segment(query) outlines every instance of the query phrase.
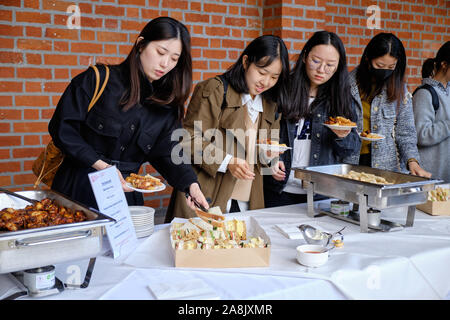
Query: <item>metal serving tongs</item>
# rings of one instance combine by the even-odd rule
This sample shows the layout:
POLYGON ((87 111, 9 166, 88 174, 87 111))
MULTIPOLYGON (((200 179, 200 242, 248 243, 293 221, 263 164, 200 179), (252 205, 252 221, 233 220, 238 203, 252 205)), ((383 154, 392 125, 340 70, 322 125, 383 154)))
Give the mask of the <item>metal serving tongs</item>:
POLYGON ((0 187, 0 191, 1 191, 12 196, 16 197, 31 203, 34 204, 39 202, 38 200, 32 199, 21 195, 17 193, 11 191, 4 188, 0 187))
POLYGON ((205 212, 208 212, 208 209, 207 209, 193 198, 190 194, 189 192, 185 192, 185 194, 186 198, 191 197, 191 199, 194 203, 196 207, 205 212))

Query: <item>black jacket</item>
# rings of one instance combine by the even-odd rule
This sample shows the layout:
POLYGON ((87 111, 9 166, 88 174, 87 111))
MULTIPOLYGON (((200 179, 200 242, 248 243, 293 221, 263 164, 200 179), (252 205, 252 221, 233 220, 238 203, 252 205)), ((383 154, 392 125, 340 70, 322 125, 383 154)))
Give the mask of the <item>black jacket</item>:
MULTIPOLYGON (((311 118, 311 151, 310 155, 309 166, 315 166, 342 163, 344 158, 354 153, 360 153, 361 141, 355 128, 353 128, 349 135, 342 139, 337 137, 330 129, 322 124, 330 117, 327 111, 327 100, 322 100, 313 106, 313 110, 311 118)), ((269 175, 264 176, 264 188, 268 188, 276 192, 281 193, 288 179, 291 168, 292 158, 292 153, 293 149, 289 149, 281 155, 280 160, 284 161, 286 176, 285 181, 278 181, 269 175)), ((296 133, 295 129, 296 123, 282 118, 280 125, 280 142, 292 147, 296 133)), ((353 115, 350 119, 356 123, 355 101, 352 100, 352 105, 353 115)))
MULTIPOLYGON (((147 161, 173 186, 181 190, 186 190, 197 178, 190 165, 185 164, 175 165, 171 159, 171 151, 177 142, 171 141, 172 132, 181 126, 176 108, 168 106, 150 104, 144 100, 153 90, 150 82, 146 79, 141 79, 141 102, 126 112, 122 111, 119 103, 125 90, 125 84, 129 82, 129 72, 127 66, 110 66, 110 76, 106 88, 94 107, 87 114, 87 108, 94 92, 96 77, 92 67, 75 77, 66 89, 59 102, 49 125, 49 132, 55 144, 66 156, 53 181, 52 188, 85 205, 98 208, 88 178, 88 173, 96 171, 91 167, 99 158, 116 166, 126 178, 131 172, 138 173, 140 166, 147 161)), ((129 205, 143 205, 143 194, 127 191, 126 195, 129 205)), ((98 66, 103 84, 105 73, 105 66, 98 66)))

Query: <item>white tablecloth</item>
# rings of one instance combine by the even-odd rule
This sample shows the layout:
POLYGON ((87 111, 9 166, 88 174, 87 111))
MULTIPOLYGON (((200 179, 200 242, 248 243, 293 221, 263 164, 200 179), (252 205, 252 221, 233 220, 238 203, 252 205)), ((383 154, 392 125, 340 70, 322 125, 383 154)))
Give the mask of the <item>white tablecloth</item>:
MULTIPOLYGON (((151 289, 164 284, 168 287, 199 280, 211 294, 205 298, 218 299, 416 299, 449 299, 450 279, 447 272, 450 261, 450 217, 430 216, 417 210, 413 227, 386 233, 360 233, 359 226, 351 224, 326 216, 310 218, 306 215, 306 204, 244 212, 243 215, 252 215, 265 230, 272 242, 270 268, 199 269, 175 268, 169 240, 168 225, 158 225, 153 235, 143 240, 131 255, 118 260, 105 256, 98 256, 89 287, 85 289, 68 290, 45 299, 156 299, 151 289), (279 223, 297 225, 305 223, 330 231, 336 231, 345 226, 343 248, 332 250, 327 264, 317 268, 304 267, 296 261, 296 246, 306 243, 303 239, 291 240, 282 235, 274 226, 279 223)), ((57 265, 57 274, 60 279, 73 276, 74 269, 83 276, 88 260, 57 265)), ((395 208, 382 211, 382 219, 405 224, 407 208, 395 208)), ((0 297, 15 290, 7 275, 0 275, 0 297)))

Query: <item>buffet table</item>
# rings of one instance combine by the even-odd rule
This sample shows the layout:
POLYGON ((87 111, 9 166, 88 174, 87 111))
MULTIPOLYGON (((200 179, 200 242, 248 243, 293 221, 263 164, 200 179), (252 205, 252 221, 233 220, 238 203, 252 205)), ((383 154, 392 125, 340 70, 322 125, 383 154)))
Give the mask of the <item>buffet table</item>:
MULTIPOLYGON (((200 285, 199 292, 192 291, 184 299, 197 299, 202 298, 231 300, 262 299, 450 299, 450 283, 447 270, 450 263, 450 217, 426 215, 417 209, 413 227, 390 232, 360 233, 360 227, 328 216, 308 217, 306 204, 250 211, 241 214, 254 217, 271 239, 271 250, 270 267, 261 268, 201 269, 175 268, 169 240, 169 225, 156 225, 153 235, 139 240, 139 246, 127 257, 113 258, 104 254, 97 258, 89 286, 84 289, 66 290, 56 295, 45 297, 45 299, 156 299, 155 288, 165 288, 166 298, 176 298, 176 293, 180 293, 192 284, 200 285), (310 268, 300 265, 296 259, 296 247, 306 242, 302 239, 289 239, 276 228, 277 223, 294 225, 307 224, 329 231, 336 231, 345 226, 343 247, 331 250, 328 262, 319 268, 310 268)), ((89 261, 85 260, 56 265, 56 275, 64 282, 78 274, 83 278, 89 261)), ((405 225, 408 208, 383 209, 381 218, 405 225)), ((18 290, 9 274, 1 274, 0 279, 0 297, 4 297, 18 290)), ((328 205, 329 199, 315 205, 328 205)))

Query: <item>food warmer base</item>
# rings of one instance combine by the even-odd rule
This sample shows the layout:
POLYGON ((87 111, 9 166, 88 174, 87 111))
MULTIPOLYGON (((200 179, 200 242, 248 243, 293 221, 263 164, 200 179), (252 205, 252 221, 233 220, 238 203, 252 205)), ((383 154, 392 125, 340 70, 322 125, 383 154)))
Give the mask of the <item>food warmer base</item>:
MULTIPOLYGON (((380 219, 380 224, 376 226, 374 225, 368 224, 368 232, 389 232, 402 230, 407 225, 404 225, 386 220, 384 219, 380 219)), ((334 213, 330 210, 320 209, 318 216, 325 215, 347 222, 358 225, 360 225, 360 218, 359 213, 354 211, 350 211, 348 216, 341 216, 334 213)))
POLYGON ((26 296, 33 298, 40 298, 61 293, 66 289, 84 289, 88 287, 91 279, 92 274, 95 264, 96 258, 91 258, 85 275, 84 282, 80 285, 64 283, 55 276, 54 282, 55 282, 54 286, 50 288, 40 289, 34 289, 29 288, 25 285, 23 272, 16 272, 10 273, 11 278, 21 290, 1 300, 14 300, 26 296))

